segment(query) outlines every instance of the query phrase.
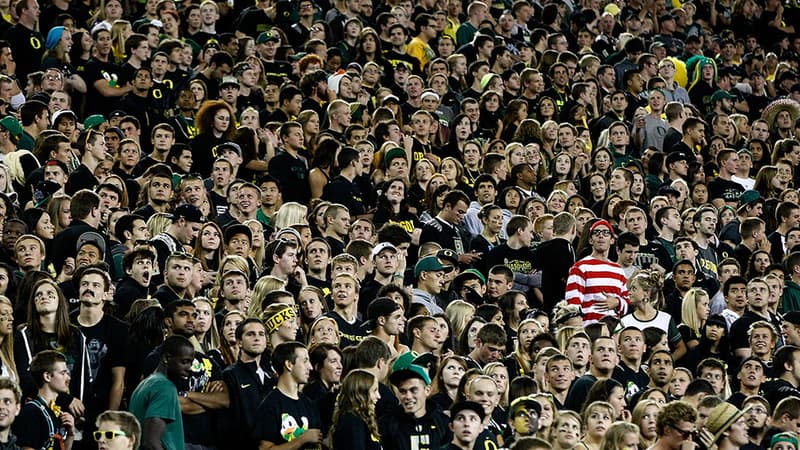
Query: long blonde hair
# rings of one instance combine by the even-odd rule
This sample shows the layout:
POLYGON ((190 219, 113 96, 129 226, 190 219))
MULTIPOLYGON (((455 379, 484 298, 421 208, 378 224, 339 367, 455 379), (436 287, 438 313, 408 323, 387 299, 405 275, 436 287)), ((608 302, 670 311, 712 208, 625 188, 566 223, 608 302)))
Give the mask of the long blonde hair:
POLYGON ((452 336, 461 336, 467 323, 474 316, 475 308, 473 305, 462 300, 454 300, 445 308, 445 315, 452 328, 452 336))
MULTIPOLYGON (((648 399, 644 399, 639 401, 633 409, 631 419, 632 423, 636 425, 640 438, 640 440, 644 441, 644 437, 641 433, 641 430, 638 430, 638 425, 644 417, 647 408, 651 406, 655 406, 659 411, 660 409, 658 403, 654 400, 648 399)), ((647 448, 654 442, 642 442, 647 448)))
POLYGON ((60 221, 62 204, 65 202, 71 202, 71 197, 65 194, 57 194, 52 196, 47 205, 47 211, 51 218, 53 224, 55 228, 54 233, 57 234, 64 230, 67 227, 62 225, 60 221))
POLYGON ((710 301, 709 295, 703 290, 696 288, 692 288, 684 295, 681 309, 682 321, 685 324, 691 329, 695 336, 699 337, 703 322, 699 317, 697 313, 697 305, 702 297, 710 301))
MULTIPOLYGON (((259 273, 263 270, 265 255, 265 249, 266 247, 265 238, 262 237, 262 245, 258 248, 253 250, 254 246, 251 244, 252 257, 255 262, 256 268, 259 273)), ((252 231, 252 224, 261 228, 261 235, 263 236, 264 227, 262 223, 255 219, 249 219, 251 220, 246 220, 243 224, 251 228, 251 233, 255 236, 256 231, 252 231)), ((253 238, 252 242, 255 242, 255 238, 253 238)))
MULTIPOLYGON (((14 344, 13 331, 5 337, 0 344, 0 358, 15 381, 19 382, 19 376, 16 369, 16 365, 14 355, 14 344)), ((10 317, 6 319, 13 322, 13 312, 14 306, 10 299, 4 295, 0 295, 0 304, 4 304, 10 307, 12 312, 10 317)))
MULTIPOLYGON (((483 369, 483 373, 488 376, 493 378, 492 374, 496 369, 501 368, 506 370, 507 377, 505 391, 500 393, 500 406, 507 406, 509 401, 509 394, 511 378, 509 375, 508 370, 504 363, 496 361, 486 365, 483 369)), ((499 383, 498 386, 499 389, 499 383)))

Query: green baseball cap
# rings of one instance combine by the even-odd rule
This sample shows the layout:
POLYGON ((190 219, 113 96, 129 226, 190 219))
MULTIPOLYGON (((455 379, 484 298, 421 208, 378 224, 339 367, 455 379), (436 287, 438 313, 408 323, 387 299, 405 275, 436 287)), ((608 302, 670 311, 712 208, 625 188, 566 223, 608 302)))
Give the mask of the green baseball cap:
POLYGON ((419 277, 422 272, 428 272, 443 271, 447 273, 451 272, 454 268, 452 266, 444 264, 435 256, 428 256, 418 261, 414 269, 415 277, 419 277))

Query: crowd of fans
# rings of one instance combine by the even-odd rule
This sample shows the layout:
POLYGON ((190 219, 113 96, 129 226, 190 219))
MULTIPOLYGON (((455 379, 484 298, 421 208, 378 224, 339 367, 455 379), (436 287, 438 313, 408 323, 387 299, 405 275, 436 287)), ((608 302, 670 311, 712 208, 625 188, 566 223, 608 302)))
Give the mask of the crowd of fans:
POLYGON ((799 450, 800 406, 800 7, 795 0, 567 0, 556 2, 533 0, 273 0, 239 1, 17 0, 0 4, 0 449, 342 450, 731 449, 799 450))

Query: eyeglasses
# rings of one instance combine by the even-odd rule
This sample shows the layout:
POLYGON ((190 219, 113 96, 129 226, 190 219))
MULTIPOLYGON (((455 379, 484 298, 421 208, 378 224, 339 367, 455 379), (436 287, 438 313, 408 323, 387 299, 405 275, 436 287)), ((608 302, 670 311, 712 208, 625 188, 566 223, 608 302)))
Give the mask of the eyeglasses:
POLYGON ((689 439, 689 438, 694 436, 697 434, 697 430, 684 430, 676 427, 672 427, 674 430, 680 434, 682 439, 685 440, 689 439))
POLYGON ((99 430, 93 432, 93 436, 96 442, 103 438, 106 440, 112 440, 119 436, 127 436, 127 433, 120 431, 99 430))
POLYGON ((591 232, 592 236, 603 236, 607 237, 611 236, 611 232, 608 230, 595 230, 591 232))

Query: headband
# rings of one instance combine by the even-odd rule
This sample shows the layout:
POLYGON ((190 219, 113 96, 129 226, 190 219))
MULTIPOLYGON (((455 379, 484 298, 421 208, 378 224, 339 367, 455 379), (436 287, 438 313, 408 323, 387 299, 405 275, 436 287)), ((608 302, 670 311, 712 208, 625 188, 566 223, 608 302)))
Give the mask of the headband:
POLYGON ((265 320, 265 324, 268 334, 270 334, 277 330, 283 323, 289 320, 294 319, 297 317, 296 313, 291 305, 286 305, 286 307, 280 310, 265 320))

